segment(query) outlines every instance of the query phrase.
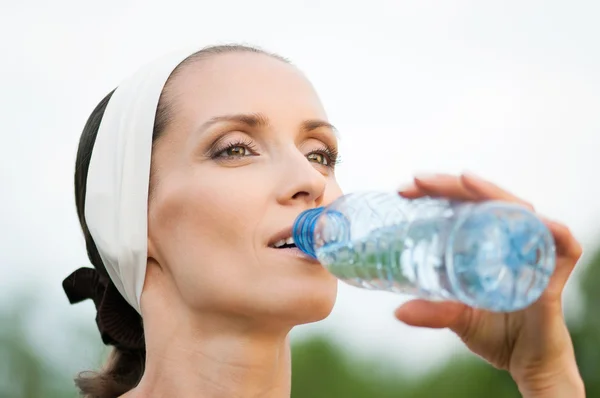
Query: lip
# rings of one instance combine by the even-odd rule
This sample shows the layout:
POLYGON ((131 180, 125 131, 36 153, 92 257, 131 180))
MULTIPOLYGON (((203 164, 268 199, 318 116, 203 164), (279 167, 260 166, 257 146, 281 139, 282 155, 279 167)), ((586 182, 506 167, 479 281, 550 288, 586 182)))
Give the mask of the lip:
POLYGON ((278 252, 278 254, 286 255, 309 262, 310 263, 321 266, 321 264, 318 260, 306 254, 296 247, 293 247, 277 249, 272 247, 268 247, 271 249, 278 252))
MULTIPOLYGON (((294 227, 290 226, 286 228, 277 233, 270 239, 268 243, 268 247, 273 248, 274 248, 273 245, 277 242, 283 239, 286 239, 292 237, 292 232, 293 228, 294 227)), ((279 250, 283 250, 281 249, 276 249, 279 250)))

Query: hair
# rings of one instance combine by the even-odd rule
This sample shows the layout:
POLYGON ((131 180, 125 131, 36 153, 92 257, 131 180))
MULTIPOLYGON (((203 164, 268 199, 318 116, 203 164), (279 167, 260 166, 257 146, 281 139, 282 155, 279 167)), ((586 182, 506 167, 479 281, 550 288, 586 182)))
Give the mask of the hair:
MULTIPOLYGON (((114 398, 123 394, 138 385, 144 372, 145 366, 146 352, 145 348, 137 350, 123 349, 113 347, 103 368, 99 371, 93 371, 81 372, 74 381, 84 398, 114 398)), ((89 230, 85 218, 85 203, 88 173, 92 152, 101 122, 108 103, 115 90, 113 90, 102 99, 92 112, 83 128, 76 157, 74 181, 76 207, 79 220, 85 239, 88 257, 91 263, 102 276, 109 277, 89 230)), ((180 73, 183 67, 196 61, 220 54, 246 52, 266 55, 289 64, 287 59, 275 54, 270 53, 258 48, 244 45, 219 45, 207 47, 189 56, 173 70, 164 87, 157 106, 152 138, 153 146, 160 138, 173 117, 173 111, 168 98, 169 85, 173 78, 180 73)))

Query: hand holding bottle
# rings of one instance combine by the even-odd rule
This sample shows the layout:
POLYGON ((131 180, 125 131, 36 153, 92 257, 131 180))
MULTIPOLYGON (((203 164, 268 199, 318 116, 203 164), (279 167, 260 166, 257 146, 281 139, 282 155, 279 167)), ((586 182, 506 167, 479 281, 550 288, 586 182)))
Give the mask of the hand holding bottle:
MULTIPOLYGON (((510 372, 524 397, 585 397, 584 387, 575 360, 572 343, 562 312, 562 291, 582 252, 582 248, 565 225, 544 218, 545 223, 553 234, 556 246, 556 268, 547 288, 538 301, 523 310, 510 313, 495 313, 472 308, 458 302, 433 302, 421 299, 409 301, 397 309, 396 316, 400 321, 413 326, 436 328, 449 328, 457 334, 470 350, 482 357, 496 367, 510 372)), ((448 174, 414 178, 414 184, 400 191, 405 198, 416 198, 427 196, 473 201, 496 200, 518 203, 533 209, 533 207, 521 199, 489 182, 471 175, 452 176, 448 174)))

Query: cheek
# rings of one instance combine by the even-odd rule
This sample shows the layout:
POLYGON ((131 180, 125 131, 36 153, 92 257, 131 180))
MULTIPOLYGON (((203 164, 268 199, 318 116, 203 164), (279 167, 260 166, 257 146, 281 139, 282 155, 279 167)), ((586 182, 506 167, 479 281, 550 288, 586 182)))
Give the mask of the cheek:
POLYGON ((159 263, 168 269, 179 292, 186 303, 196 307, 214 307, 218 302, 221 306, 236 288, 235 284, 250 279, 256 266, 254 247, 258 241, 256 231, 266 207, 265 197, 256 188, 256 182, 228 170, 218 173, 213 170, 204 171, 199 167, 197 171, 179 175, 170 175, 161 182, 150 205, 149 220, 149 238, 156 250, 159 263))
POLYGON ((327 205, 331 203, 343 195, 343 192, 334 176, 330 178, 332 179, 328 183, 325 191, 323 197, 323 205, 327 205))
MULTIPOLYGON (((228 169, 199 166, 184 168, 180 174, 173 173, 161 178, 149 207, 149 238, 156 253, 151 253, 166 271, 163 274, 175 288, 171 290, 188 307, 198 311, 206 310, 240 314, 255 313, 262 308, 267 314, 285 313, 302 323, 319 320, 328 314, 335 300, 336 280, 322 269, 316 268, 299 269, 282 264, 265 263, 262 250, 266 240, 264 223, 272 219, 273 201, 269 193, 275 179, 263 170, 252 172, 253 168, 228 169)), ((331 202, 341 195, 341 190, 333 177, 324 194, 324 202, 331 202)))

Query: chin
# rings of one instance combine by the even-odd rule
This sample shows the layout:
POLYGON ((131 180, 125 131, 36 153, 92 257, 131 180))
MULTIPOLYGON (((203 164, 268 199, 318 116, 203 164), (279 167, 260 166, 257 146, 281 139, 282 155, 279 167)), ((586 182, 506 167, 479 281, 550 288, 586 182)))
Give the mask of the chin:
POLYGON ((210 303, 205 304, 205 308, 217 309, 222 312, 238 316, 262 326, 277 325, 287 328, 298 325, 316 322, 325 319, 332 311, 336 301, 338 280, 330 274, 316 268, 307 273, 287 273, 283 276, 270 277, 258 276, 249 272, 248 277, 228 279, 233 282, 225 288, 221 287, 210 290, 210 284, 208 289, 195 289, 195 295, 200 290, 202 294, 209 297, 210 303))
POLYGON ((337 280, 333 279, 324 283, 320 283, 309 286, 297 286, 287 294, 288 298, 286 314, 292 314, 292 322, 296 325, 311 323, 320 321, 328 317, 332 311, 337 297, 337 280), (290 297, 290 293, 293 293, 293 297, 290 297))
POLYGON ((308 324, 318 322, 323 320, 327 318, 331 313, 333 309, 334 302, 329 305, 319 305, 321 306, 313 305, 309 312, 301 313, 294 323, 296 325, 308 324))

